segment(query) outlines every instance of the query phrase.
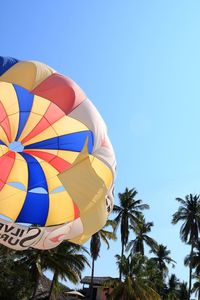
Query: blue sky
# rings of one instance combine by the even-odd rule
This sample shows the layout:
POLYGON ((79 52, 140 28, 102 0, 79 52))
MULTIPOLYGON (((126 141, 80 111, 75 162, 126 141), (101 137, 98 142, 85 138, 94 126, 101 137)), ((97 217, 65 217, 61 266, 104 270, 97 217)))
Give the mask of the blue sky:
MULTIPOLYGON (((146 214, 147 220, 155 223, 151 234, 158 242, 168 246, 172 256, 177 262, 175 272, 180 279, 187 279, 187 271, 183 266, 182 261, 189 249, 179 241, 179 226, 171 226, 171 217, 178 207, 174 197, 183 197, 189 193, 200 193, 200 175, 199 171, 200 159, 199 125, 200 99, 200 1, 147 1, 87 0, 27 1, 23 0, 15 1, 2 0, 0 21, 1 35, 0 53, 4 56, 11 56, 21 59, 39 60, 48 64, 58 71, 67 75, 73 79, 81 86, 98 109, 107 123, 111 140, 115 149, 118 163, 118 174, 116 184, 116 203, 118 192, 123 192, 126 186, 130 188, 135 187, 138 191, 138 196, 152 207, 146 214)), ((120 243, 112 243, 109 253, 103 246, 100 258, 96 265, 96 275, 118 276, 113 256, 120 251, 120 243)), ((85 274, 89 275, 90 270, 86 270, 85 274)))

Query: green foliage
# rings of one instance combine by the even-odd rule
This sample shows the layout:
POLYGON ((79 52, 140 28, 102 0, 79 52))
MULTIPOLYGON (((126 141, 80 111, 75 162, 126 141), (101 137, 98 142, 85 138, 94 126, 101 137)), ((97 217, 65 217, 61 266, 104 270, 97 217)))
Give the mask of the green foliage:
POLYGON ((167 250, 167 246, 160 244, 161 245, 157 245, 154 249, 153 248, 150 252, 154 254, 155 256, 150 259, 155 262, 163 277, 164 279, 168 273, 168 267, 169 263, 170 265, 171 263, 174 268, 176 262, 169 256, 171 252, 170 250, 167 250))
POLYGON ((146 278, 148 278, 149 285, 161 295, 162 295, 162 292, 165 286, 165 284, 163 278, 162 273, 159 268, 156 262, 157 261, 155 261, 151 259, 148 259, 146 260, 145 269, 146 278))
POLYGON ((179 281, 176 276, 175 274, 171 274, 171 276, 169 278, 166 288, 165 288, 163 300, 179 300, 180 295, 179 288, 179 281))
POLYGON ((172 224, 177 224, 178 222, 182 222, 182 224, 180 230, 180 237, 183 242, 191 245, 191 249, 190 253, 189 258, 186 258, 185 263, 188 264, 189 268, 189 278, 188 299, 190 299, 192 280, 192 276, 194 249, 195 245, 197 242, 199 238, 200 228, 200 196, 198 195, 194 195, 190 194, 185 196, 185 199, 180 198, 176 198, 176 199, 180 204, 179 208, 178 208, 177 212, 174 213, 172 219, 172 224))
MULTIPOLYGON (((142 211, 149 208, 149 205, 145 204, 142 203, 142 200, 136 200, 135 197, 137 196, 137 192, 134 188, 130 190, 127 187, 124 192, 125 193, 120 193, 118 194, 120 203, 120 205, 114 205, 113 213, 117 214, 117 215, 114 220, 115 224, 115 233, 117 230, 119 226, 120 228, 121 240, 121 256, 125 255, 124 254, 124 249, 128 242, 130 230, 130 224, 134 224, 138 223, 142 216, 142 211)), ((121 270, 119 270, 119 277, 121 280, 121 270)))
POLYGON ((126 245, 128 241, 129 234, 129 230, 130 220, 133 224, 137 223, 142 214, 141 211, 145 210, 143 209, 147 209, 150 207, 146 204, 142 204, 142 200, 136 200, 135 198, 138 192, 134 189, 128 190, 130 189, 126 188, 124 193, 120 193, 118 194, 120 202, 120 206, 115 205, 113 211, 113 212, 117 214, 116 218, 114 220, 116 223, 116 229, 120 226, 121 239, 122 245, 126 245))
POLYGON ((50 270, 55 274, 53 283, 55 287, 59 288, 58 281, 59 278, 70 281, 76 284, 80 281, 81 273, 86 265, 89 265, 86 257, 85 256, 86 250, 82 247, 68 242, 64 242, 57 247, 51 250, 44 251, 33 249, 26 250, 22 252, 18 252, 12 251, 1 246, 0 249, 0 262, 1 266, 0 281, 0 299, 8 300, 27 300, 36 295, 39 279, 43 275, 43 271, 50 270))
POLYGON ((200 227, 200 196, 198 195, 194 195, 190 194, 185 196, 185 199, 180 198, 176 198, 177 201, 181 204, 178 209, 178 211, 173 214, 172 221, 173 224, 178 224, 176 223, 181 222, 183 223, 180 230, 180 236, 182 241, 186 243, 191 244, 197 241, 198 239, 200 227))
POLYGON ((142 255, 144 255, 144 246, 145 244, 149 246, 151 248, 149 249, 154 249, 157 245, 156 241, 148 235, 151 231, 151 227, 153 227, 153 222, 146 222, 144 217, 143 215, 137 220, 139 221, 132 223, 131 221, 131 224, 129 228, 133 231, 135 235, 135 239, 130 241, 127 246, 126 249, 126 251, 131 251, 131 253, 139 253, 142 255))
POLYGON ((152 282, 150 282, 148 275, 146 271, 147 269, 146 267, 148 259, 138 253, 137 254, 126 257, 125 256, 121 257, 118 255, 116 256, 117 260, 117 263, 120 268, 122 272, 123 277, 122 281, 115 279, 105 282, 105 287, 112 287, 112 290, 109 295, 109 299, 114 300, 120 299, 124 300, 128 299, 139 300, 160 300, 161 298, 152 285, 152 282))
POLYGON ((179 284, 179 299, 182 300, 187 300, 188 298, 188 294, 187 283, 185 282, 183 282, 179 284))
POLYGON ((100 252, 101 245, 101 241, 102 241, 106 244, 108 249, 109 249, 109 240, 116 240, 116 236, 114 232, 113 232, 115 224, 115 222, 111 220, 107 220, 106 225, 100 230, 94 234, 92 236, 90 242, 90 253, 93 259, 96 260, 97 260, 98 257, 100 252), (109 226, 113 227, 111 231, 105 229, 109 226))
POLYGON ((92 235, 90 242, 90 252, 92 259, 91 281, 90 288, 90 297, 92 300, 93 292, 93 286, 94 268, 94 263, 97 259, 100 253, 101 244, 101 240, 107 245, 107 249, 109 249, 109 240, 116 240, 116 236, 114 232, 113 233, 114 230, 115 222, 111 220, 107 220, 106 225, 101 230, 96 233, 92 235), (112 228, 112 231, 107 230, 105 229, 109 226, 113 227, 112 228))
POLYGON ((76 245, 65 241, 55 248, 51 249, 52 250, 43 251, 41 255, 41 270, 51 270, 54 274, 50 289, 49 296, 49 300, 54 289, 58 290, 59 285, 58 284, 58 280, 60 279, 64 280, 68 280, 73 283, 76 284, 80 281, 81 277, 81 273, 84 269, 86 265, 89 265, 87 258, 84 254, 87 252, 85 248, 79 245, 76 245))
POLYGON ((0 264, 1 268, 0 277, 0 299, 9 300, 29 300, 33 289, 34 283, 32 275, 26 265, 21 264, 17 259, 16 252, 8 249, 3 246, 0 246, 0 264))

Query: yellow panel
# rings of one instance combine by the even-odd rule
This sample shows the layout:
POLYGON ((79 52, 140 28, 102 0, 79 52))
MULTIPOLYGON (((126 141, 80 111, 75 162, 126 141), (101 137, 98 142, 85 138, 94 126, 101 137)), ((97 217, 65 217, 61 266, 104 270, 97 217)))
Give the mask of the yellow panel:
POLYGON ((28 62, 23 61, 25 62, 19 62, 13 66, 8 70, 1 76, 0 77, 0 81, 3 81, 17 84, 18 85, 23 87, 28 90, 32 90, 35 87, 41 82, 54 73, 54 70, 47 66, 41 63, 37 62, 28 62))
POLYGON ((56 132, 55 132, 51 126, 50 126, 39 134, 23 144, 25 145, 29 145, 33 143, 34 143, 48 139, 52 138, 57 136, 56 132))
MULTIPOLYGON (((46 222, 46 226, 60 224, 71 221, 74 219, 74 206, 72 200, 66 191, 51 194, 51 191, 61 186, 62 186, 62 184, 58 177, 57 178, 58 171, 51 166, 51 165, 46 162, 42 162, 41 165, 46 177, 49 193, 50 200, 48 217, 46 222)), ((37 157, 33 156, 38 160, 39 161, 37 157)))
MULTIPOLYGON (((27 151, 23 151, 25 152, 33 156, 34 156, 35 160, 36 158, 37 160, 38 161, 40 165, 44 166, 45 165, 46 167, 46 163, 49 167, 51 167, 53 171, 54 169, 56 173, 55 177, 56 175, 57 177, 58 171, 52 167, 51 166, 50 163, 47 162, 43 159, 39 157, 34 155, 27 151)), ((47 153, 49 152, 50 154, 50 151, 43 151, 40 149, 31 149, 30 151, 46 152, 47 153)), ((50 176, 52 176, 52 174, 55 174, 51 172, 51 168, 49 173, 49 171, 48 170, 49 174, 47 174, 50 179, 50 176)))
POLYGON ((28 170, 26 161, 22 158, 22 156, 17 153, 16 154, 16 158, 11 172, 7 180, 7 182, 18 182, 22 183, 25 187, 27 190, 28 182, 28 170))
POLYGON ((29 61, 29 63, 33 63, 35 66, 37 70, 35 81, 35 83, 33 87, 34 88, 44 80, 50 76, 57 71, 55 71, 55 70, 47 65, 37 61, 29 61))
MULTIPOLYGON (((56 156, 58 155, 58 150, 44 149, 29 149, 29 151, 35 151, 47 153, 52 154, 56 156)), ((44 161, 46 161, 36 156, 35 157, 40 163, 44 161)), ((25 149, 25 152, 29 153, 27 149, 27 152, 25 149)))
POLYGON ((24 145, 28 145, 34 143, 44 140, 49 139, 55 137, 59 135, 70 134, 70 133, 88 130, 88 129, 85 125, 78 121, 69 117, 65 116, 64 117, 56 122, 51 126, 46 129, 36 136, 34 137, 30 140, 25 143, 24 144, 24 145))
POLYGON ((103 181, 97 174, 93 168, 88 155, 85 157, 81 152, 78 159, 76 160, 71 168, 58 175, 58 177, 61 181, 66 190, 71 196, 80 210, 85 211, 95 204, 98 199, 98 194, 102 189, 107 191, 107 189, 103 181))
POLYGON ((33 105, 31 111, 33 113, 39 114, 43 116, 47 110, 49 106, 51 103, 50 101, 44 98, 38 96, 34 96, 34 100, 33 105))
POLYGON ((32 131, 32 130, 39 122, 40 121, 47 110, 50 104, 50 101, 43 98, 42 97, 34 96, 33 106, 32 107, 31 112, 28 119, 26 124, 19 139, 20 141, 32 131))
POLYGON ((20 190, 8 185, 5 185, 0 194, 0 214, 4 215, 10 218, 15 221, 17 218, 20 212, 24 202, 26 196, 26 192, 20 190))
POLYGON ((41 120, 42 116, 37 114, 30 113, 30 114, 27 121, 25 126, 19 139, 18 140, 20 141, 28 135, 38 123, 41 120))
POLYGON ((103 191, 99 194, 99 200, 95 205, 85 212, 81 212, 80 215, 81 220, 83 224, 83 228, 84 230, 83 234, 78 237, 74 239, 71 239, 70 241, 77 244, 84 244, 93 234, 101 229, 106 223, 106 222, 108 215, 105 205, 105 191, 101 190, 103 191))
POLYGON ((80 153, 79 152, 67 151, 63 150, 59 150, 58 152, 58 156, 61 158, 62 158, 68 162, 71 163, 73 163, 76 159, 80 153))
MULTIPOLYGON (((73 164, 73 163, 76 159, 80 153, 78 152, 69 151, 61 150, 42 149, 30 149, 30 151, 36 151, 43 152, 47 153, 52 154, 59 157, 72 164, 73 164)), ((35 157, 40 163, 44 161, 44 160, 39 158, 35 156, 35 157)))
POLYGON ((11 131, 11 141, 14 141, 18 131, 19 119, 19 113, 15 113, 17 114, 8 115, 10 125, 11 131))
POLYGON ((104 182, 108 190, 111 186, 113 181, 113 176, 112 172, 107 165, 105 165, 102 161, 98 159, 93 157, 94 156, 90 156, 90 159, 92 166, 97 174, 104 182))
POLYGON ((59 178, 63 184, 63 185, 74 201, 78 207, 80 211, 80 217, 83 224, 84 229, 84 233, 77 238, 71 241, 75 243, 81 244, 90 238, 92 234, 93 234, 99 230, 105 225, 108 214, 106 208, 106 202, 105 200, 107 192, 107 189, 101 177, 97 173, 94 169, 91 162, 91 158, 87 152, 87 141, 82 151, 74 163, 72 168, 69 169, 58 175, 59 178))
POLYGON ((29 149, 29 151, 36 151, 48 153, 55 155, 59 154, 58 153, 58 150, 44 149, 29 149))
MULTIPOLYGON (((63 186, 61 182, 58 178, 58 176, 57 178, 58 172, 54 169, 55 170, 57 174, 51 177, 50 178, 50 174, 46 173, 47 178, 46 176, 46 178, 48 186, 49 192, 50 192, 55 189, 61 186, 63 186)), ((41 165, 43 168, 43 163, 41 165)))
POLYGON ((7 146, 1 145, 0 146, 0 157, 4 155, 4 154, 8 152, 8 150, 9 150, 7 146))
POLYGON ((74 207, 72 199, 70 197, 66 191, 65 191, 49 195, 50 199, 49 210, 48 217, 45 225, 48 226, 53 225, 60 224, 74 220, 74 207))
POLYGON ((88 128, 82 123, 74 119, 67 116, 65 116, 59 120, 52 125, 53 129, 54 128, 58 135, 70 134, 70 133, 82 131, 88 130, 88 128))
POLYGON ((8 139, 3 129, 2 128, 1 126, 0 129, 0 138, 4 143, 8 145, 9 143, 8 139))
POLYGON ((78 164, 78 161, 82 162, 85 159, 89 159, 90 163, 86 164, 85 165, 85 169, 87 175, 87 167, 92 168, 96 173, 98 177, 102 179, 108 190, 111 186, 113 181, 113 176, 112 172, 108 166, 103 162, 97 158, 93 157, 95 156, 89 155, 87 153, 87 146, 85 150, 86 150, 85 157, 83 152, 84 150, 80 153, 79 152, 63 151, 59 150, 58 156, 61 157, 67 161, 71 163, 78 164), (78 159, 77 160, 77 161, 74 160, 78 159))
POLYGON ((62 186, 62 184, 58 178, 57 176, 58 172, 55 168, 54 168, 48 163, 44 161, 40 161, 40 159, 38 157, 34 156, 40 164, 45 174, 49 191, 50 192, 54 189, 60 186, 62 186))
MULTIPOLYGON (((14 187, 10 186, 6 184, 0 193, 0 214, 2 214, 10 218, 15 221, 17 218, 19 214, 24 203, 24 201, 26 197, 26 191, 22 191, 14 187)), ((16 154, 16 158, 11 172, 7 180, 7 184, 9 182, 18 182, 22 183, 25 187, 27 190, 28 180, 28 173, 27 164, 25 160, 21 160, 21 156, 17 153, 16 154)))
POLYGON ((20 112, 19 111, 19 109, 17 97, 14 89, 12 85, 8 83, 2 82, 0 82, 0 100, 2 103, 8 115, 16 113, 20 112), (9 102, 8 100, 9 98, 9 102))

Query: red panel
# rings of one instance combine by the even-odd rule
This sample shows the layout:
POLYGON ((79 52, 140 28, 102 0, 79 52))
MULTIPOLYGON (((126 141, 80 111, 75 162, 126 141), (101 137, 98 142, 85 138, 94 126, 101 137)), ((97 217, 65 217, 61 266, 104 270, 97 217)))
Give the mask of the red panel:
POLYGON ((38 151, 32 150, 24 150, 24 152, 29 153, 27 154, 33 155, 40 158, 49 163, 59 172, 63 172, 65 170, 70 168, 71 166, 71 164, 63 159, 50 153, 38 151))
POLYGON ((5 184, 4 182, 0 180, 0 191, 1 191, 5 184))
POLYGON ((0 125, 3 129, 7 137, 9 142, 11 142, 11 137, 10 124, 8 118, 5 119, 5 120, 0 123, 0 125))
POLYGON ((56 157, 49 163, 60 172, 64 172, 62 171, 69 169, 71 166, 71 164, 63 159, 59 157, 56 157))
POLYGON ((4 131, 7 137, 9 142, 11 142, 11 132, 9 120, 6 112, 2 103, 0 101, 0 125, 4 131))
POLYGON ((55 123, 57 121, 63 117, 64 115, 65 117, 65 113, 60 109, 53 103, 51 103, 46 112, 44 115, 44 116, 48 121, 51 124, 55 123))
POLYGON ((79 208, 75 205, 77 204, 73 203, 74 205, 74 219, 76 219, 80 217, 80 215, 79 208))
POLYGON ((2 189, 6 183, 7 180, 11 171, 15 160, 15 156, 16 156, 15 152, 10 151, 6 153, 6 154, 1 157, 0 158, 0 190, 2 190, 2 189))
POLYGON ((27 136, 22 140, 22 144, 26 142, 32 138, 39 134, 51 125, 60 119, 66 114, 53 103, 51 103, 48 108, 43 117, 39 122, 27 136))
POLYGON ((4 108, 3 104, 0 102, 0 122, 4 120, 7 116, 7 115, 4 108))
POLYGON ((43 131, 50 126, 49 122, 43 117, 39 122, 33 129, 21 142, 22 144, 28 141, 32 138, 34 137, 43 131))
POLYGON ((50 153, 40 151, 34 150, 24 150, 24 152, 28 153, 28 154, 36 156, 46 161, 46 162, 50 162, 52 159, 56 157, 56 156, 50 153))
POLYGON ((34 94, 50 100, 58 106, 67 114, 68 114, 75 108, 85 99, 86 99, 86 95, 84 93, 76 83, 70 79, 59 74, 55 73, 49 77, 41 83, 33 90, 31 92, 34 94))

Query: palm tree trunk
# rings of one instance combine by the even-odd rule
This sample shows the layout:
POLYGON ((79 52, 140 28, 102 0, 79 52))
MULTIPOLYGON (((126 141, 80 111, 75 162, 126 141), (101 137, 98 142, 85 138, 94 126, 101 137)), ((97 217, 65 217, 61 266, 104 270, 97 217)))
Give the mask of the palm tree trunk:
MULTIPOLYGON (((122 274, 121 265, 120 263, 119 272, 119 279, 121 282, 122 276, 122 274)), ((121 260, 124 255, 124 243, 122 243, 121 257, 121 260)))
POLYGON ((141 250, 141 254, 143 258, 144 256, 144 244, 142 243, 141 250))
POLYGON ((52 279, 49 293, 47 300, 50 300, 52 295, 53 290, 55 282, 56 282, 58 277, 58 274, 55 270, 54 274, 53 279, 52 279))
MULTIPOLYGON (((188 300, 190 300, 191 290, 192 276, 192 266, 190 262, 189 267, 189 280, 188 295, 188 300)), ((192 258, 193 254, 194 244, 192 241, 191 247, 190 258, 192 258)))
POLYGON ((93 300, 93 285, 94 271, 94 267, 95 261, 93 257, 92 262, 92 267, 91 276, 90 289, 90 293, 89 291, 90 296, 90 300, 93 300))

